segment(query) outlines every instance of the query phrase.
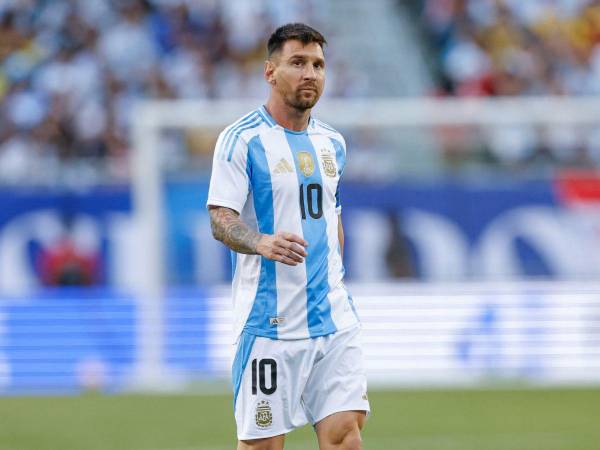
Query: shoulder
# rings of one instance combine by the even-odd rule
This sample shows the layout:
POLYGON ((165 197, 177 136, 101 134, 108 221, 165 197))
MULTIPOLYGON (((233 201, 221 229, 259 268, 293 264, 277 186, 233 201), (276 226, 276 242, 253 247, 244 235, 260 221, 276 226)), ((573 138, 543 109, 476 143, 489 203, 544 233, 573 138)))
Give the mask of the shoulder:
POLYGON ((327 123, 315 118, 312 118, 312 127, 314 133, 323 135, 340 144, 344 151, 346 150, 346 143, 341 133, 333 127, 327 123))
POLYGON ((256 134, 260 131, 262 126, 268 125, 263 115, 259 109, 256 109, 243 116, 228 126, 221 132, 220 136, 224 137, 237 136, 243 136, 247 138, 247 136, 256 134))
POLYGON ((253 138, 266 129, 271 127, 264 116, 258 108, 243 116, 224 129, 220 134, 217 142, 217 146, 224 155, 231 155, 235 147, 241 144, 246 144, 253 138))

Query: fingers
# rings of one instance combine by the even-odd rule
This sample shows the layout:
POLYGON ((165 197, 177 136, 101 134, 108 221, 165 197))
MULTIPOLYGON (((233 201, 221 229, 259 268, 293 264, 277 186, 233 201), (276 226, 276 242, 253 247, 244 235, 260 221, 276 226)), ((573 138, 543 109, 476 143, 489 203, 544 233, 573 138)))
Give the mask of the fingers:
POLYGON ((290 244, 285 244, 275 251, 280 255, 290 259, 298 263, 302 263, 304 260, 303 256, 306 256, 306 252, 305 252, 298 247, 296 243, 291 245, 296 245, 297 249, 290 248, 288 247, 290 244), (305 254, 300 254, 299 251, 300 251, 305 254))
POLYGON ((308 254, 305 249, 303 244, 308 244, 304 240, 295 235, 288 233, 282 233, 277 236, 276 242, 278 246, 285 250, 282 253, 300 263, 303 262, 303 258, 307 256, 308 254), (294 241, 288 239, 288 236, 296 240, 294 241))
POLYGON ((276 238, 273 243, 271 259, 290 265, 296 265, 304 262, 303 255, 301 255, 289 247, 293 245, 300 248, 297 244, 292 244, 284 240, 281 240, 276 238))
MULTIPOLYGON (((307 253, 305 249, 296 243, 293 243, 288 241, 284 241, 280 243, 281 248, 293 254, 292 257, 298 256, 301 259, 307 256, 307 253)), ((303 261, 298 261, 301 262, 303 261)))
POLYGON ((305 248, 309 245, 306 241, 297 235, 285 232, 280 232, 275 235, 267 235, 263 237, 260 253, 264 256, 275 261, 288 265, 295 266, 304 262, 304 259, 308 254, 305 248))
POLYGON ((304 259, 307 255, 305 248, 308 244, 306 241, 293 233, 281 232, 276 235, 276 247, 275 252, 279 258, 278 261, 288 265, 294 266, 303 263, 304 259))
POLYGON ((308 247, 308 242, 303 239, 299 236, 292 233, 282 232, 277 234, 285 239, 285 240, 296 243, 303 247, 308 247))
POLYGON ((287 265, 294 266, 298 265, 300 263, 299 262, 287 256, 278 254, 279 255, 275 255, 272 259, 275 261, 280 262, 287 265))

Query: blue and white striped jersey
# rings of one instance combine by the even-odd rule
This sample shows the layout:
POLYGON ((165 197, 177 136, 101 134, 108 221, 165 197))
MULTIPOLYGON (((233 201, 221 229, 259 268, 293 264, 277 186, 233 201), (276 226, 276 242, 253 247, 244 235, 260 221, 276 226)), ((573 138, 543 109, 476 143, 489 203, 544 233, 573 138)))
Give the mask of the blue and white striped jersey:
POLYGON ((343 283, 344 271, 340 254, 338 234, 338 215, 340 211, 338 184, 345 165, 346 153, 345 142, 341 135, 328 125, 311 117, 307 130, 299 132, 288 130, 277 124, 264 107, 260 107, 225 129, 220 135, 216 145, 207 204, 227 207, 239 212, 242 220, 252 228, 262 233, 291 232, 304 238, 309 243, 304 263, 290 266, 270 260, 261 256, 232 253, 234 260, 233 295, 236 337, 244 330, 251 334, 277 339, 299 339, 325 335, 357 325, 358 321, 351 298, 343 283))

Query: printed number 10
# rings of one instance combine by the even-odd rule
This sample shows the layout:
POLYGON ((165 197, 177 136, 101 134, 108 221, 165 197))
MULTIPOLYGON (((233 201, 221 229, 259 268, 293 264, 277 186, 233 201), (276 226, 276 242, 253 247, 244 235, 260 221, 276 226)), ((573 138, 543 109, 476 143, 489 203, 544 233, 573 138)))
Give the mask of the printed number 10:
POLYGON ((306 189, 303 184, 300 184, 299 189, 300 190, 299 194, 301 215, 303 220, 305 220, 307 210, 311 218, 318 219, 322 217, 323 213, 323 197, 322 186, 317 183, 307 184, 306 189), (315 208, 315 195, 316 197, 316 211, 315 208), (305 196, 305 189, 307 194, 305 196))
POLYGON ((275 360, 269 358, 267 359, 263 359, 259 361, 256 359, 252 359, 252 395, 256 395, 259 387, 261 392, 267 395, 273 394, 277 388, 277 364, 275 360), (269 366, 270 378, 270 386, 266 387, 266 367, 269 366))

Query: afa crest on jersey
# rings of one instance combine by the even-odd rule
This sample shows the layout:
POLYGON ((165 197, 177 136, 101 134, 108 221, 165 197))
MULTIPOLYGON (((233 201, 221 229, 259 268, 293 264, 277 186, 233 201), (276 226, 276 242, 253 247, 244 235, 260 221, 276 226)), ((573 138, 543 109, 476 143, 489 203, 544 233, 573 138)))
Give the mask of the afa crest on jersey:
POLYGON ((322 164, 324 171, 325 175, 331 177, 335 177, 336 175, 336 166, 332 155, 330 154, 322 154, 321 157, 322 164))
POLYGON ((314 162, 310 153, 308 152, 302 151, 298 153, 298 160, 301 172, 303 173, 305 177, 309 177, 313 174, 315 167, 314 162))

